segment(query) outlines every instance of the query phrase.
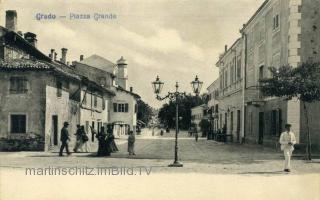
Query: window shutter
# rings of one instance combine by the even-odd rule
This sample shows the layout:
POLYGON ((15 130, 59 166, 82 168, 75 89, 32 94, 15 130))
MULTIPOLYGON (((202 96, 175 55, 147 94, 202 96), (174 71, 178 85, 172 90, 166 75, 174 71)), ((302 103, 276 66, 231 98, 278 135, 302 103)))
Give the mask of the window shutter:
POLYGON ((114 112, 117 112, 117 103, 113 103, 114 112))
POLYGON ((126 103, 125 106, 125 112, 128 112, 129 108, 128 103, 126 103))

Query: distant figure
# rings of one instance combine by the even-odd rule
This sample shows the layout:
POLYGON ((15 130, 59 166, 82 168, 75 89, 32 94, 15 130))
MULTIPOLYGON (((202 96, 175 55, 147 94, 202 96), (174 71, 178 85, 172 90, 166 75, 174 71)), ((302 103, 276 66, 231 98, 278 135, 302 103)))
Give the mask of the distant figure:
POLYGON ((194 135, 195 133, 195 141, 198 142, 198 131, 195 131, 194 135))
POLYGON ((128 138, 128 149, 129 155, 135 155, 134 148, 135 141, 135 137, 132 130, 131 132, 130 130, 128 138))
POLYGON ((63 151, 65 147, 66 149, 67 155, 68 155, 72 154, 69 152, 68 143, 70 140, 70 138, 69 133, 67 127, 68 129, 69 124, 68 122, 64 122, 64 125, 62 129, 61 130, 61 135, 60 139, 62 143, 60 149, 59 156, 63 156, 63 151))
POLYGON ((108 140, 109 140, 108 142, 110 146, 111 152, 115 152, 119 151, 119 150, 114 140, 115 138, 113 132, 113 126, 112 124, 108 124, 107 127, 108 140))
POLYGON ((89 138, 86 132, 85 133, 85 128, 82 124, 81 129, 81 131, 82 143, 80 147, 82 152, 83 152, 83 146, 85 149, 84 151, 87 152, 89 152, 88 146, 88 142, 89 138))
POLYGON ((293 132, 291 132, 291 124, 286 124, 285 127, 286 131, 282 133, 281 134, 280 139, 279 141, 281 145, 281 149, 284 153, 285 160, 284 169, 285 172, 290 172, 291 168, 291 159, 292 153, 294 149, 294 145, 296 144, 296 140, 295 136, 293 132))
POLYGON ((97 137, 99 144, 98 142, 98 147, 97 156, 110 156, 110 150, 108 146, 108 141, 107 134, 105 132, 104 127, 101 127, 101 131, 95 136, 97 137))
POLYGON ((78 123, 77 128, 77 130, 75 134, 73 135, 76 135, 76 141, 75 146, 73 150, 75 151, 73 152, 78 152, 78 150, 82 145, 82 138, 81 127, 78 123))

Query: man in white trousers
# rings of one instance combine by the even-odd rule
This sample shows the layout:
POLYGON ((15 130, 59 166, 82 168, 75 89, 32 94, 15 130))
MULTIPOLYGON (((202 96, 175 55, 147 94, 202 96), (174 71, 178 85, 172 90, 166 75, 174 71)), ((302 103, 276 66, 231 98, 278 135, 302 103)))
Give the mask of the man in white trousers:
POLYGON ((284 153, 285 160, 285 164, 284 171, 286 172, 290 172, 290 168, 291 168, 290 164, 292 153, 294 149, 294 145, 296 144, 296 140, 295 136, 293 132, 291 132, 291 124, 286 124, 285 127, 285 132, 281 133, 280 139, 279 141, 281 145, 281 149, 284 153))

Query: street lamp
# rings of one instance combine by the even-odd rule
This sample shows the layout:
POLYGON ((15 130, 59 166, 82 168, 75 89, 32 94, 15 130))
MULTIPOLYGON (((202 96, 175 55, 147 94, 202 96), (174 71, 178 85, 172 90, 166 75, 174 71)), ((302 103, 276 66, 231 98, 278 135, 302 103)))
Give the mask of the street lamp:
MULTIPOLYGON (((171 167, 183 167, 183 163, 179 162, 178 155, 178 138, 179 126, 179 122, 178 103, 179 99, 186 96, 186 92, 179 92, 178 90, 179 86, 177 81, 175 86, 176 88, 175 92, 168 92, 168 94, 167 95, 163 97, 159 96, 163 87, 164 83, 160 80, 159 76, 157 76, 155 81, 152 82, 152 87, 153 85, 154 92, 156 95, 156 99, 161 101, 166 99, 170 99, 171 101, 175 101, 176 107, 176 115, 175 120, 176 124, 175 143, 175 151, 174 162, 168 166, 171 167)), ((196 95, 199 95, 203 82, 199 81, 198 77, 196 76, 195 80, 191 82, 192 87, 193 91, 196 95)))

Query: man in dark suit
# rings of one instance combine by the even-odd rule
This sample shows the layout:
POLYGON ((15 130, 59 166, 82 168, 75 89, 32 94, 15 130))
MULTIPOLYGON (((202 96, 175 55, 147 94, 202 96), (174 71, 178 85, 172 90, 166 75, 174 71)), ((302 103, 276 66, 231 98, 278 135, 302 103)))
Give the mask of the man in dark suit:
POLYGON ((60 139, 62 143, 60 149, 59 156, 63 156, 63 151, 65 147, 66 149, 67 155, 68 155, 72 154, 69 152, 68 143, 70 140, 70 138, 69 133, 67 127, 68 129, 69 124, 68 122, 64 122, 64 125, 62 129, 61 130, 61 135, 60 139))

